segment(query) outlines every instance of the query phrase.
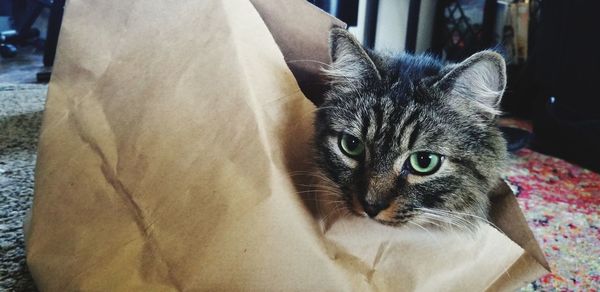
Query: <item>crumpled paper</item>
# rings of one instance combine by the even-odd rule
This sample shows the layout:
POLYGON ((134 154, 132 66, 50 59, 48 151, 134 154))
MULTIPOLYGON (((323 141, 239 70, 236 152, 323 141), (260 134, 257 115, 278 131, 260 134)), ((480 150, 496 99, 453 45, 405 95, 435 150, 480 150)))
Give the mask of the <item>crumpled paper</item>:
POLYGON ((484 223, 477 233, 465 236, 455 233, 391 228, 360 218, 342 218, 324 233, 306 205, 292 174, 310 170, 310 142, 314 107, 302 92, 317 101, 324 85, 317 76, 318 66, 308 66, 292 60, 320 60, 328 63, 326 37, 330 27, 344 25, 303 1, 289 0, 273 5, 264 0, 192 1, 115 1, 70 0, 66 10, 40 138, 33 211, 27 242, 28 265, 41 291, 99 290, 104 291, 272 290, 335 291, 466 291, 514 289, 543 274, 548 267, 511 193, 505 185, 493 194, 493 221, 502 231, 484 223))

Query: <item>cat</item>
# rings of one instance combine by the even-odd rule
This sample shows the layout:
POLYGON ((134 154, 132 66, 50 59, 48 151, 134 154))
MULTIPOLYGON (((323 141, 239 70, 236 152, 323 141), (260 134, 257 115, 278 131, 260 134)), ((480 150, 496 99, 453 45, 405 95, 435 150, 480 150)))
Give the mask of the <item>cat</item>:
POLYGON ((390 55, 367 50, 346 30, 333 28, 330 33, 331 65, 322 69, 330 86, 316 112, 314 142, 315 161, 318 168, 318 201, 322 219, 348 215, 362 216, 386 225, 399 226, 409 223, 466 227, 475 226, 474 221, 487 220, 489 205, 488 193, 500 182, 500 174, 507 156, 506 143, 495 123, 499 113, 499 104, 506 86, 506 66, 503 58, 495 52, 485 51, 474 54, 461 63, 446 65, 431 56, 406 54, 390 55))

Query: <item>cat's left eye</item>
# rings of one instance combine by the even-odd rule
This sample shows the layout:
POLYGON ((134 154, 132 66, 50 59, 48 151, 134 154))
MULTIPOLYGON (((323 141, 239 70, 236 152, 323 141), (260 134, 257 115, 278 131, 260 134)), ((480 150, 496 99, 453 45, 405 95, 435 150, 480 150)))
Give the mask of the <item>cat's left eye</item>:
POLYGON ((356 158, 362 155, 365 149, 363 142, 358 138, 348 134, 341 134, 338 143, 341 150, 344 154, 350 157, 356 158))
POLYGON ((418 175, 429 175, 435 173, 441 167, 442 161, 444 157, 441 155, 429 152, 417 152, 412 154, 411 154, 408 160, 408 165, 411 173, 418 175))

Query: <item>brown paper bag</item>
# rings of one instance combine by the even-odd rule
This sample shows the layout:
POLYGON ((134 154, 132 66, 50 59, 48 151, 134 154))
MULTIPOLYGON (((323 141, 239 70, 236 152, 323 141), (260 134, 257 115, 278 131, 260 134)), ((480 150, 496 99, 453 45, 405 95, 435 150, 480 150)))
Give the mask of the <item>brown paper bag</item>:
MULTIPOLYGON (((339 22, 301 2, 290 0, 279 5, 267 5, 267 1, 230 0, 226 1, 115 1, 70 0, 65 16, 40 139, 33 214, 27 242, 28 264, 39 288, 44 291, 96 290, 103 291, 242 290, 370 291, 512 290, 542 274, 547 266, 508 188, 500 189, 494 196, 494 221, 508 236, 485 224, 478 233, 470 236, 388 228, 359 218, 343 218, 324 234, 303 203, 289 175, 309 166, 313 105, 305 98, 283 58, 326 58, 326 32, 339 22), (314 24, 310 31, 299 32, 301 22, 314 24)), ((291 67, 304 92, 313 92, 316 99, 323 89, 309 90, 318 81, 312 74, 317 67, 291 67)))

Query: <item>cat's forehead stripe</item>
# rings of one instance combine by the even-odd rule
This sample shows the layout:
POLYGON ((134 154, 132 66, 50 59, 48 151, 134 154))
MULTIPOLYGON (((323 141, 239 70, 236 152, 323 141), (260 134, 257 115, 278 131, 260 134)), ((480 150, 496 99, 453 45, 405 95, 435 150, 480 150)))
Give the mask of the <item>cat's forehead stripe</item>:
POLYGON ((398 132, 397 136, 401 143, 400 145, 404 147, 408 147, 408 143, 404 142, 408 142, 407 135, 406 137, 406 132, 408 129, 415 121, 418 117, 418 112, 413 110, 410 110, 405 116, 400 124, 400 127, 398 128, 398 132))
POLYGON ((373 133, 375 128, 375 124, 370 121, 374 118, 374 113, 373 109, 367 109, 363 111, 362 116, 362 123, 363 125, 362 136, 368 138, 373 133))
POLYGON ((420 133, 421 129, 419 121, 416 121, 413 126, 410 133, 408 141, 408 145, 407 147, 408 149, 412 149, 414 146, 420 133))

